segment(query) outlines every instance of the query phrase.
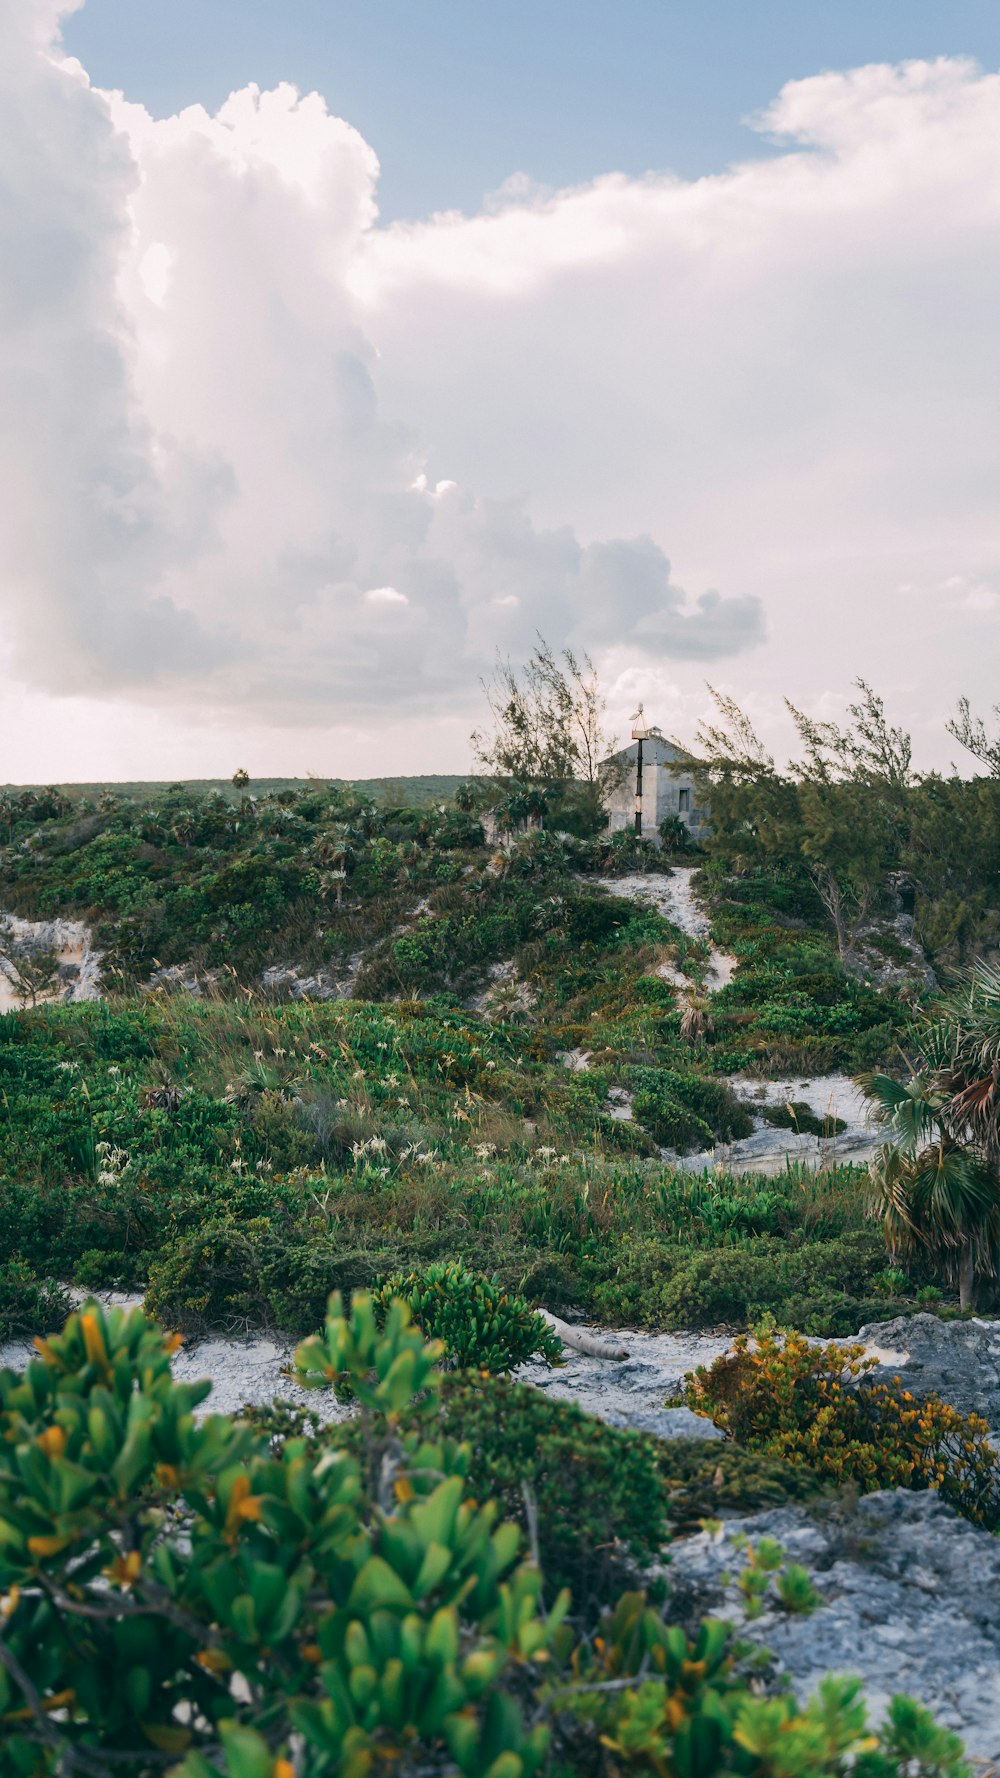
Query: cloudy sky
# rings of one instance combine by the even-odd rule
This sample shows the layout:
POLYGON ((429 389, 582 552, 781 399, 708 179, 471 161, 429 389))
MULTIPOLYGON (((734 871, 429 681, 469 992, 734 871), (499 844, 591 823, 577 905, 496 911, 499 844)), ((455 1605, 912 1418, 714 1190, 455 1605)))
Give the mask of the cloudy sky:
POLYGON ((316 772, 342 775, 464 769, 481 676, 497 652, 523 659, 537 631, 595 656, 620 723, 639 700, 670 730, 691 731, 710 680, 734 692, 783 751, 782 693, 820 715, 837 714, 862 673, 914 729, 920 764, 946 766, 956 751, 942 725, 960 692, 984 709, 999 699, 1000 15, 992 3, 631 0, 476 8, 461 0, 125 0, 0 0, 0 777, 17 780, 316 772))

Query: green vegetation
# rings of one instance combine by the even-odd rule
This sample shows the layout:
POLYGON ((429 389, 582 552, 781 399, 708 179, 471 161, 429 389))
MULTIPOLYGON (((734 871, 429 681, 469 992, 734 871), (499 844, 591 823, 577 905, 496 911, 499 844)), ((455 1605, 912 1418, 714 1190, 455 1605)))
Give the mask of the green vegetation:
MULTIPOLYGON (((468 1495, 469 1449, 436 1434, 437 1347, 426 1344, 396 1303, 379 1333, 370 1299, 359 1298, 345 1315, 334 1298, 322 1333, 299 1348, 296 1367, 307 1384, 348 1384, 360 1410, 361 1456, 331 1451, 317 1464, 302 1439, 273 1443, 241 1421, 192 1415, 209 1386, 174 1383, 169 1371, 170 1342, 140 1314, 87 1307, 44 1344, 24 1373, 0 1372, 0 1573, 4 1618, 0 1652, 0 1705, 6 1763, 23 1778, 78 1772, 139 1778, 167 1769, 173 1778, 356 1778, 366 1773, 453 1769, 467 1778, 530 1778, 541 1771, 592 1778, 623 1772, 771 1778, 777 1746, 787 1777, 965 1778, 960 1743, 914 1704, 894 1699, 885 1728, 869 1732, 857 1682, 826 1680, 815 1703, 753 1695, 730 1626, 707 1620, 691 1639, 638 1593, 625 1593, 608 1613, 572 1617, 568 1591, 545 1603, 543 1569, 524 1559, 517 1527, 468 1495)), ((812 1606, 792 1568, 779 1577, 790 1611, 812 1606)), ((769 1547, 755 1563, 771 1582, 782 1556, 769 1547)), ((761 1589, 745 1588, 751 1610, 761 1589)))
MULTIPOLYGON (((668 1442, 613 1429, 508 1377, 526 1358, 560 1359, 539 1305, 582 1321, 660 1329, 777 1327, 838 1338, 895 1314, 987 1300, 1000 1221, 995 973, 976 958, 997 940, 1000 780, 915 777, 907 743, 866 686, 844 730, 795 714, 804 759, 781 774, 732 703, 698 739, 714 822, 694 886, 733 978, 714 993, 709 944, 608 885, 628 872, 665 873, 688 836, 667 822, 665 850, 601 829, 603 704, 589 665, 540 647, 523 679, 497 669, 494 736, 479 739, 492 782, 359 786, 271 783, 7 792, 0 800, 0 908, 34 919, 84 919, 103 955, 105 1000, 55 1005, 60 959, 49 943, 26 951, 19 1010, 0 1019, 0 1339, 50 1333, 67 1315, 67 1289, 142 1291, 147 1316, 182 1331, 278 1329, 303 1337, 299 1377, 354 1401, 345 1424, 277 1406, 245 1422, 190 1417, 205 1391, 170 1382, 167 1346, 150 1321, 90 1308, 42 1346, 23 1378, 0 1372, 0 1721, 21 1778, 171 1771, 179 1778, 319 1778, 455 1770, 474 1778, 620 1778, 626 1773, 749 1778, 960 1778, 956 1744, 898 1700, 878 1741, 849 1682, 830 1682, 817 1705, 759 1695, 728 1629, 671 1625, 666 1582, 648 1578, 668 1539, 722 1512, 809 1498, 828 1486, 936 1486, 979 1524, 998 1523, 996 1466, 980 1425, 865 1380, 859 1360, 766 1332, 692 1383, 690 1399, 730 1435, 725 1443, 668 1442), (873 1172, 836 1162, 837 1120, 810 1109, 798 1081, 836 1069, 866 1078, 887 1139, 873 1172), (760 1122, 830 1144, 826 1165, 754 1177, 690 1160, 751 1135, 760 1122), (344 1319, 330 1294, 364 1292, 344 1319)), ((761 1544, 737 1580, 748 1610, 811 1608, 808 1578, 761 1544)), ((992 743, 967 711, 965 741, 989 764, 992 743)))
POLYGON ((545 1321, 524 1299, 503 1291, 488 1279, 471 1272, 459 1262, 438 1262, 419 1272, 393 1275, 380 1285, 373 1298, 377 1315, 389 1313, 393 1300, 403 1301, 426 1336, 440 1341, 448 1364, 454 1367, 505 1375, 539 1354, 551 1365, 562 1363, 562 1342, 553 1334, 545 1321))
MULTIPOLYGON (((732 1444, 693 1439, 660 1440, 653 1435, 609 1426, 567 1401, 508 1379, 476 1373, 445 1373, 441 1377, 436 1424, 439 1434, 465 1443, 470 1451, 466 1482, 475 1497, 498 1499, 505 1517, 520 1524, 526 1547, 536 1546, 549 1589, 571 1588, 575 1614, 612 1603, 623 1587, 644 1584, 644 1569, 661 1559, 671 1530, 688 1533, 722 1511, 741 1512, 815 1498, 824 1489, 819 1477, 803 1465, 789 1466, 732 1444)), ((315 1411, 280 1401, 265 1409, 244 1409, 244 1415, 278 1444, 303 1436, 315 1457, 332 1448, 361 1456, 364 1430, 356 1419, 325 1425, 315 1411)))
MULTIPOLYGON (((506 1293, 604 1320, 651 1326, 748 1326, 760 1314, 829 1335, 913 1305, 913 1291, 947 1278, 950 1249, 912 1242, 888 1292, 884 1252, 851 1169, 765 1180, 684 1174, 660 1160, 746 1137, 754 1112, 724 1076, 883 1070, 893 1080, 924 984, 896 955, 913 956, 887 919, 899 898, 899 846, 921 832, 920 797, 975 802, 959 848, 933 845, 922 880, 940 919, 948 895, 931 870, 971 871, 963 932, 987 930, 987 842, 971 833, 995 788, 994 780, 915 785, 897 736, 880 780, 864 748, 807 732, 813 778, 792 780, 716 739, 712 800, 718 822, 699 876, 716 943, 737 960, 731 983, 699 999, 707 949, 644 903, 608 895, 601 880, 619 871, 668 864, 629 834, 589 839, 527 831, 498 853, 484 843, 481 783, 448 806, 376 806, 358 791, 314 784, 255 795, 253 785, 205 794, 185 785, 153 797, 70 800, 55 791, 7 797, 2 900, 34 918, 69 914, 91 922, 116 996, 101 1006, 37 1007, 0 1023, 0 1232, 23 1289, 42 1289, 58 1257, 59 1283, 146 1289, 152 1311, 184 1329, 274 1326, 304 1333, 317 1323, 328 1294, 458 1261, 506 1293), (881 896, 887 920, 871 927, 870 968, 846 953, 795 808, 807 779, 818 797, 880 804, 881 878, 861 896, 871 917, 881 896), (823 745, 847 762, 840 778, 819 770, 823 745), (666 979, 681 969, 696 987, 686 998, 666 979), (353 999, 319 997, 353 982, 353 999)), ((542 660, 540 741, 531 708, 514 737, 541 752, 562 670, 542 660)), ((824 1138, 838 1129, 796 1099, 763 1109, 770 1123, 824 1138)), ((568 676, 592 754, 601 714, 590 680, 568 676)), ((570 738, 560 770, 580 765, 579 742, 570 738)))
POLYGON ((871 1208, 882 1219, 890 1255, 903 1259, 918 1253, 931 1254, 947 1273, 958 1276, 961 1307, 971 1306, 977 1280, 995 1277, 995 1254, 1000 1231, 1000 972, 980 962, 935 1009, 933 1016, 909 1031, 912 1073, 905 1082, 878 1073, 869 1077, 866 1088, 888 1137, 873 1164, 869 1196, 871 1208))
POLYGON ((0 1229, 4 1250, 45 1277, 57 1259, 63 1279, 88 1287, 148 1288, 150 1307, 170 1325, 194 1329, 272 1325, 303 1334, 318 1323, 331 1288, 355 1289, 441 1261, 459 1261, 533 1303, 626 1324, 681 1326, 746 1325, 766 1310, 820 1332, 846 1331, 904 1307, 904 1290, 884 1295, 885 1244, 866 1219, 856 1170, 792 1171, 773 1178, 687 1174, 618 1148, 619 1130, 635 1145, 642 1131, 606 1118, 600 1108, 612 1070, 571 1071, 541 1055, 527 1031, 428 1003, 239 1005, 171 996, 131 1005, 46 1007, 0 1021, 0 1229))
POLYGON ((839 1483, 854 1482, 865 1491, 895 1487, 922 1489, 932 1487, 969 1519, 995 1532, 1000 1526, 1000 1473, 986 1422, 976 1415, 963 1415, 934 1396, 918 1402, 898 1382, 874 1382, 867 1374, 877 1366, 860 1345, 816 1347, 794 1332, 781 1337, 761 1331, 751 1349, 745 1335, 709 1368, 701 1367, 689 1382, 684 1396, 689 1406, 709 1416, 748 1449, 762 1451, 792 1465, 804 1464, 839 1483))

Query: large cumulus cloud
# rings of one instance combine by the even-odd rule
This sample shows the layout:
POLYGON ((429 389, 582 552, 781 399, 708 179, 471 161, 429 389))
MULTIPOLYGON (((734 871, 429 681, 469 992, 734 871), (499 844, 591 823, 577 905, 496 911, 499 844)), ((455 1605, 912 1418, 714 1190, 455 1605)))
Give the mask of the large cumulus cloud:
MULTIPOLYGON (((518 653, 540 629, 554 641, 593 647, 633 638, 642 650, 711 659, 760 641, 764 621, 756 599, 708 594, 688 607, 660 547, 647 537, 585 545, 570 527, 538 528, 527 495, 498 502, 428 476, 419 411, 391 425, 380 411, 378 337, 357 273, 376 222, 377 157, 316 95, 244 89, 211 117, 198 106, 159 122, 122 96, 95 93, 81 68, 60 58, 53 0, 2 0, 0 7, 0 254, 18 273, 6 293, 0 351, 6 490, 0 538, 6 640, 20 674, 58 691, 201 695, 289 722, 314 720, 318 709, 436 706, 467 689, 498 648, 518 653)), ((476 408, 474 377, 462 397, 476 408)))
POLYGON ((315 95, 244 89, 212 116, 198 107, 156 122, 124 96, 99 94, 58 49, 59 0, 0 0, 0 644, 13 672, 65 700, 113 698, 131 736, 154 702, 200 757, 192 710, 241 734, 286 725, 356 737, 357 759, 396 770, 408 734, 427 758, 428 710, 443 720, 453 750, 495 650, 520 656, 536 635, 590 649, 606 667, 619 720, 640 695, 669 728, 696 716, 706 670, 749 701, 770 737, 786 692, 814 707, 864 672, 917 729, 922 758, 948 763, 943 718, 960 691, 991 705, 1000 595, 996 508, 1000 358, 1000 77, 955 59, 830 73, 789 85, 757 123, 772 151, 703 180, 610 174, 560 193, 515 179, 478 214, 379 227, 376 152, 315 95), (391 712, 393 753, 372 751, 372 713, 391 712))

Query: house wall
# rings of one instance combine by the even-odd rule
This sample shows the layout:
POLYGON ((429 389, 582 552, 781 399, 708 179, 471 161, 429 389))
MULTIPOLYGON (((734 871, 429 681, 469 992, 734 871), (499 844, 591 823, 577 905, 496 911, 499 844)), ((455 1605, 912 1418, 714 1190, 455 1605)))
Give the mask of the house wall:
MULTIPOLYGON (((670 815, 677 816, 688 829, 693 840, 698 841, 708 830, 708 811, 699 805, 697 788, 694 779, 671 744, 660 737, 650 735, 643 740, 643 836, 659 846, 659 824, 670 815)), ((633 742, 611 758, 624 762, 625 769, 621 782, 608 797, 609 827, 612 832, 634 827, 636 775, 638 743, 633 742)))

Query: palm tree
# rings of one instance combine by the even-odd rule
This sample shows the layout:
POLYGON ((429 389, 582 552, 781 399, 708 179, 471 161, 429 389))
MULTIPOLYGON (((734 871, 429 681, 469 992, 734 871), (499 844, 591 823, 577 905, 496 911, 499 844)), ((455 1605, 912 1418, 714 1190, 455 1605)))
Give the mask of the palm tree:
POLYGON ((905 1259, 921 1251, 933 1254, 949 1275, 957 1276, 961 1307, 972 1305, 977 1277, 994 1277, 1000 1230, 1000 972, 980 962, 963 978, 926 1025, 911 1032, 913 1055, 910 1077, 905 1083, 879 1073, 860 1080, 887 1138, 870 1166, 869 1211, 882 1220, 891 1257, 905 1259))
POLYGON ((944 1080, 950 1096, 949 1116, 957 1134, 976 1145, 989 1165, 1000 1172, 1000 970, 980 961, 947 1000, 939 1023, 945 1026, 944 1080), (954 1037, 949 1056, 947 1038, 954 1037))

